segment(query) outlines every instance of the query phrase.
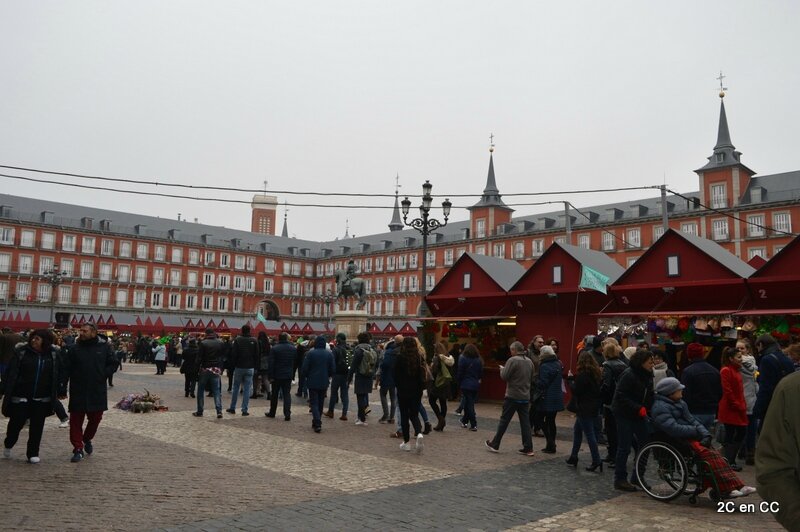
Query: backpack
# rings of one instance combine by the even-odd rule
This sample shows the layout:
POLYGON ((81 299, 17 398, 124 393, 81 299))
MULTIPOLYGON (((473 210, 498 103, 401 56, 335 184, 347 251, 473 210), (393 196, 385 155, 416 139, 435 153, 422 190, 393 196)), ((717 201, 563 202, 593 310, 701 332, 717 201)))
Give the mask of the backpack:
POLYGON ((359 375, 364 376, 372 376, 374 373, 377 360, 377 355, 373 348, 367 344, 363 344, 358 347, 361 351, 363 356, 362 356, 358 371, 359 375))

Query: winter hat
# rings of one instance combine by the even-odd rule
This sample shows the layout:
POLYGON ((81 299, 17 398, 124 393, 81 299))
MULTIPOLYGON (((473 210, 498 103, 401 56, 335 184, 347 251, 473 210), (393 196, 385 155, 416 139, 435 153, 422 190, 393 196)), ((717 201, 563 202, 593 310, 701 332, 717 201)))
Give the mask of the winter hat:
POLYGON ((686 352, 688 359, 692 360, 702 358, 704 357, 705 353, 704 347, 698 343, 694 342, 687 345, 686 352))
POLYGON ((321 335, 316 338, 314 345, 315 348, 325 348, 327 341, 323 335, 321 335))
POLYGON ((347 338, 345 333, 341 332, 340 332, 336 334, 336 340, 342 342, 346 342, 346 340, 347 338))
POLYGON ((668 396, 678 390, 682 390, 686 387, 681 384, 677 378, 671 377, 667 377, 659 381, 659 382, 656 386, 656 391, 659 395, 663 395, 668 396))
POLYGON ((632 346, 631 347, 627 347, 623 352, 623 356, 624 355, 626 359, 630 360, 631 356, 636 352, 637 348, 632 346))

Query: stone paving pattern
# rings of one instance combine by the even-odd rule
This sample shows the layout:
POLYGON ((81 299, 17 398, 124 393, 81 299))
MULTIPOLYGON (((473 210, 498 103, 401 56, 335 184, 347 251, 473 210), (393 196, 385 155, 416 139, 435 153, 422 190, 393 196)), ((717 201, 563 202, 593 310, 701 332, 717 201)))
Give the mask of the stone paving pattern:
MULTIPOLYGON (((67 429, 59 429, 55 417, 47 419, 39 466, 24 462, 24 431, 11 460, 0 460, 0 474, 6 486, 0 507, 0 530, 317 530, 434 529, 457 530, 782 530, 768 513, 720 513, 707 497, 692 506, 685 497, 667 504, 654 501, 642 493, 622 494, 612 489, 613 472, 599 474, 566 468, 563 460, 571 445, 571 416, 559 415, 559 454, 548 455, 538 452, 544 440, 536 438, 537 456, 529 459, 514 452, 520 447, 518 425, 512 424, 498 455, 486 452, 482 442, 491 436, 500 413, 498 404, 479 404, 479 432, 461 430, 451 402, 446 431, 427 435, 424 454, 400 452, 397 439, 387 437, 394 427, 376 423, 380 409, 377 392, 371 395, 373 412, 368 427, 354 426, 353 396, 349 422, 324 418, 322 434, 313 434, 305 401, 293 396, 292 421, 265 418, 266 400, 251 401, 249 418, 226 413, 221 421, 211 415, 193 419, 194 400, 183 397, 183 377, 170 367, 166 376, 155 376, 151 366, 126 364, 109 393, 110 402, 145 388, 160 395, 171 409, 169 413, 131 414, 109 409, 95 439, 95 453, 78 464, 71 464, 67 429)), ((754 469, 748 466, 741 475, 752 485, 754 469)), ((213 415, 213 401, 206 397, 206 412, 213 415)), ((580 466, 590 461, 584 445, 580 466)), ((223 408, 229 406, 230 394, 223 392, 223 408)), ((759 503, 757 495, 744 500, 759 503)))

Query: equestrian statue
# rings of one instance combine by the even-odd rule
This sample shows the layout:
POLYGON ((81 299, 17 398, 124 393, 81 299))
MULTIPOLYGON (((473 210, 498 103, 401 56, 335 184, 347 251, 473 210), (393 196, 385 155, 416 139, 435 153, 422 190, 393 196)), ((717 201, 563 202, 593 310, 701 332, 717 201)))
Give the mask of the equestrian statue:
POLYGON ((346 301, 348 297, 352 297, 356 299, 356 310, 363 309, 366 303, 366 284, 364 279, 355 276, 355 265, 353 260, 349 260, 346 270, 336 270, 334 273, 337 291, 337 297, 343 297, 346 301))

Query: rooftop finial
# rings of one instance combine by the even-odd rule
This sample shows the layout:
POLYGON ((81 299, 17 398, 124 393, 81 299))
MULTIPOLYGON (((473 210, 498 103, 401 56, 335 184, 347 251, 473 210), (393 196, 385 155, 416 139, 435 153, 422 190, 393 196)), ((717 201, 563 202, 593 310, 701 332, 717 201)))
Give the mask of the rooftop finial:
POLYGON ((398 195, 399 191, 399 189, 402 185, 399 184, 399 171, 396 175, 396 179, 395 177, 396 183, 395 187, 396 189, 396 196, 398 195))
POLYGON ((268 181, 266 180, 263 181, 264 189, 264 193, 265 197, 267 195, 267 191, 268 181))
POLYGON ((725 92, 729 89, 723 85, 723 80, 727 77, 723 75, 722 71, 720 71, 720 74, 718 78, 716 78, 719 82, 719 86, 720 90, 719 95, 720 99, 725 97, 725 92))
POLYGON ((493 133, 490 133, 490 146, 489 150, 491 154, 494 150, 495 145, 494 144, 493 140, 494 136, 493 133))

